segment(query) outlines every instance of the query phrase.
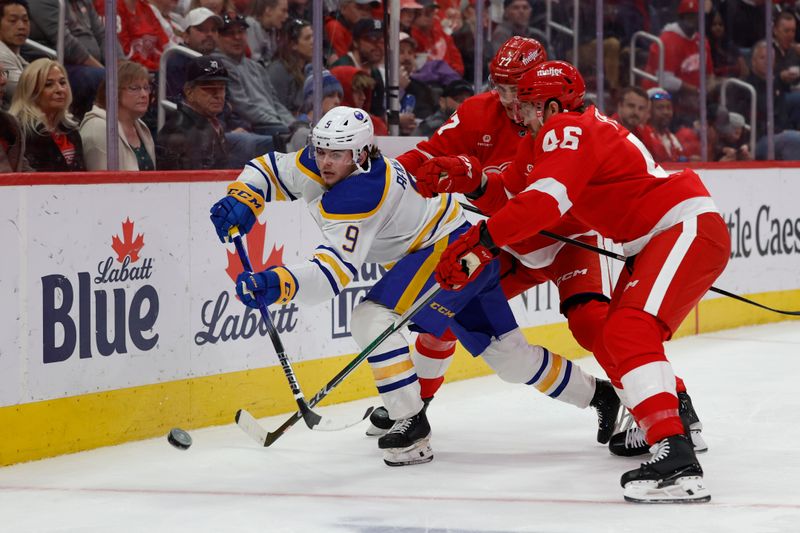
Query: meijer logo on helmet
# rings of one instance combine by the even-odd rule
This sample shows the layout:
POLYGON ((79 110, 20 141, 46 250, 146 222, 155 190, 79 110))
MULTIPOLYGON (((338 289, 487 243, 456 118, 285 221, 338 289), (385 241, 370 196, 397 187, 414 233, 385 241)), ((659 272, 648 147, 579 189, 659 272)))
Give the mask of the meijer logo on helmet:
POLYGON ((563 71, 561 68, 549 67, 549 68, 537 71, 537 77, 541 77, 560 76, 563 75, 563 71))

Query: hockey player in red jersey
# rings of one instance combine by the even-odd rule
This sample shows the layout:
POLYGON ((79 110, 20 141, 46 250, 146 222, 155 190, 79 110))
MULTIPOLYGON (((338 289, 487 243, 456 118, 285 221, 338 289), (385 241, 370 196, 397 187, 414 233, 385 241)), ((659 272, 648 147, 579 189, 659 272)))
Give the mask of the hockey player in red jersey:
POLYGON ((613 361, 625 389, 622 399, 654 448, 652 459, 621 477, 625 500, 640 502, 703 502, 711 498, 703 483, 703 473, 681 420, 673 370, 666 358, 663 345, 724 269, 731 251, 728 229, 698 175, 689 168, 669 176, 652 158, 639 139, 592 107, 583 109, 584 79, 569 62, 552 61, 543 63, 522 77, 519 87, 520 110, 526 125, 536 132, 534 151, 535 166, 528 177, 528 187, 514 198, 487 189, 483 199, 495 214, 463 235, 446 249, 436 270, 438 282, 451 291, 462 287, 499 253, 499 248, 521 241, 554 224, 568 213, 621 245, 629 259, 615 287, 601 337, 593 348, 613 361))
MULTIPOLYGON (((451 117, 429 140, 419 143, 415 148, 397 159, 411 175, 435 156, 465 156, 444 158, 460 164, 474 164, 476 173, 499 174, 512 163, 522 141, 528 137, 516 104, 517 83, 522 75, 546 59, 546 53, 539 41, 514 35, 498 50, 489 67, 494 90, 468 98, 451 117)), ((605 318, 611 283, 605 259, 591 252, 536 236, 520 255, 501 254, 501 284, 504 293, 509 299, 534 286, 550 280, 558 285, 561 302, 561 310, 568 318, 570 328, 577 342, 590 351, 596 334, 605 318)), ((426 400, 432 397, 441 385, 455 349, 455 337, 448 332, 441 339, 422 332, 415 342, 414 360, 421 387, 421 395, 426 400)), ((599 423, 597 441, 607 443, 612 434, 619 401, 608 381, 599 381, 591 405, 598 410, 599 423)), ((557 229, 561 232, 598 246, 600 235, 574 220, 568 220, 557 229)), ((379 408, 372 418, 374 426, 389 428, 392 421, 379 419, 386 411, 379 408)), ((379 432, 373 427, 370 434, 379 432)))

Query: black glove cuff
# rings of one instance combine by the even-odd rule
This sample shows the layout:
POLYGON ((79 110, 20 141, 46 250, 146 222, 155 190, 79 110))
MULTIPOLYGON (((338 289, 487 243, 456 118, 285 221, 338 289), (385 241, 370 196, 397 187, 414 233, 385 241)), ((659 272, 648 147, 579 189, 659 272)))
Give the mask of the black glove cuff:
POLYGON ((464 196, 471 200, 477 199, 485 193, 486 189, 486 183, 481 183, 481 185, 475 190, 469 193, 465 193, 464 196))
POLYGON ((495 256, 496 256, 500 253, 500 249, 494 242, 488 230, 488 224, 484 221, 480 221, 479 239, 479 243, 486 248, 495 256))

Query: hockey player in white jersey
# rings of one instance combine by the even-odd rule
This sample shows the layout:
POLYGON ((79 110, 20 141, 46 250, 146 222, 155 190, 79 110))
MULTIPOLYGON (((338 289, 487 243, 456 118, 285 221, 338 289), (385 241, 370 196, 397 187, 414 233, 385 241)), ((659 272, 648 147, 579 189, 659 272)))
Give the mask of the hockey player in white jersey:
MULTIPOLYGON (((256 273, 243 273, 237 278, 236 291, 244 304, 257 307, 253 293, 260 293, 268 304, 284 304, 294 299, 304 304, 317 304, 335 297, 353 278, 362 262, 380 263, 390 269, 353 311, 351 330, 355 341, 364 348, 435 283, 433 271, 447 245, 470 228, 457 201, 446 193, 430 200, 416 194, 414 181, 397 161, 382 157, 374 144, 372 124, 367 112, 343 106, 330 110, 312 130, 311 145, 298 152, 286 154, 270 152, 249 162, 223 198, 211 208, 211 219, 221 240, 225 242, 232 226, 247 234, 267 202, 303 199, 322 232, 323 240, 309 260, 297 264, 275 267, 256 273)), ((521 333, 499 285, 498 266, 496 260, 462 291, 440 291, 432 303, 414 315, 413 322, 434 335, 441 335, 448 327, 471 354, 482 357, 504 381, 532 385, 546 395, 586 409, 596 389, 595 378, 584 373, 578 366, 540 346, 529 345, 521 333)), ((368 359, 381 398, 395 424, 378 442, 387 465, 396 466, 429 462, 432 458, 429 426, 407 340, 399 331, 388 338, 368 359)))

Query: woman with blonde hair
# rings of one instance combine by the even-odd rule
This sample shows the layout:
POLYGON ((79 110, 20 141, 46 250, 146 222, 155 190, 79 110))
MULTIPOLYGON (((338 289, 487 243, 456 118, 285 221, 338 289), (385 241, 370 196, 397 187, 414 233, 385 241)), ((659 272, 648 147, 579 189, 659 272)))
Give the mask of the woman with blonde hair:
MULTIPOLYGON (((150 102, 151 87, 147 70, 141 65, 134 62, 126 61, 119 64, 118 71, 118 106, 119 170, 138 171, 155 170, 155 147, 151 133, 141 119, 147 112, 150 102)), ((84 148, 84 156, 88 170, 107 170, 106 115, 105 80, 100 85, 93 108, 85 116, 80 127, 80 134, 84 148)))
POLYGON ((65 68, 56 61, 44 57, 33 62, 23 70, 13 97, 9 112, 16 117, 26 138, 26 150, 25 155, 33 169, 37 171, 49 171, 53 172, 86 170, 82 153, 82 143, 74 120, 67 110, 73 99, 65 68))

